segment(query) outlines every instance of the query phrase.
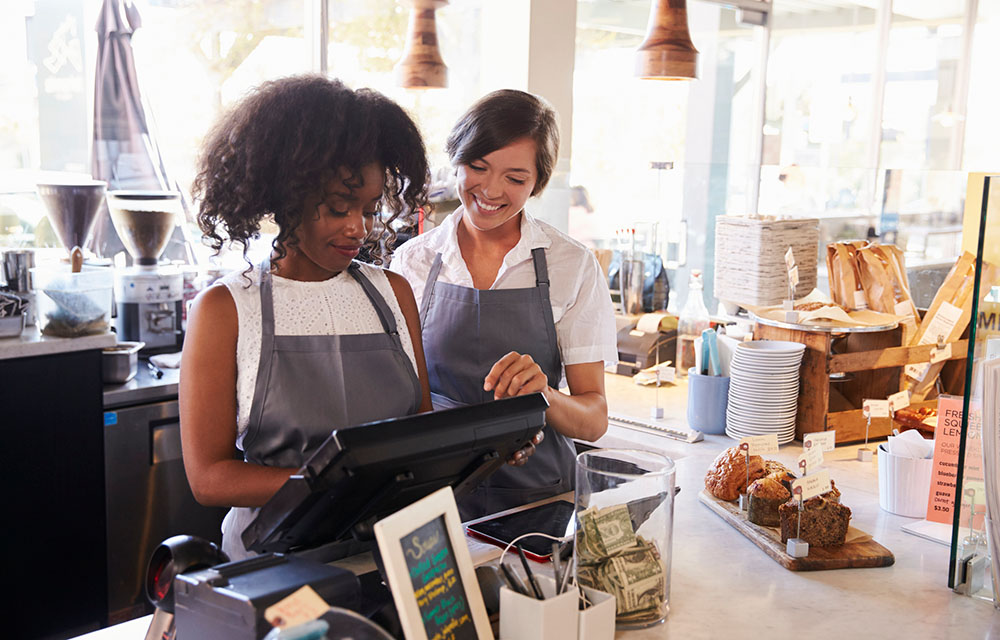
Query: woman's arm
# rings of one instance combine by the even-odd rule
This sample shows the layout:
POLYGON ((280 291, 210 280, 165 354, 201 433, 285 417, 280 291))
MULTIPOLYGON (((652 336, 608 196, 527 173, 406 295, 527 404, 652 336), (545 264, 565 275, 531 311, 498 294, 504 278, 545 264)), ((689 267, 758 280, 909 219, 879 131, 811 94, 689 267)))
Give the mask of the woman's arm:
POLYGON ((262 506, 296 470, 251 464, 234 458, 237 429, 236 386, 236 349, 238 333, 238 315, 233 299, 226 286, 216 285, 201 293, 190 309, 183 351, 179 390, 181 435, 184 466, 194 497, 202 504, 208 506, 262 506))
POLYGON ((565 373, 570 393, 566 394, 549 386, 545 374, 529 355, 510 352, 495 364, 485 379, 484 390, 493 390, 496 399, 538 392, 542 392, 550 406, 546 413, 546 423, 567 437, 593 441, 601 437, 607 430, 607 405, 605 392, 603 362, 596 362, 565 365, 565 373))
POLYGON ((421 404, 419 409, 421 413, 431 411, 432 409, 425 359, 423 350, 419 314, 412 290, 407 280, 402 276, 394 272, 385 271, 403 315, 406 321, 414 352, 421 389, 421 404))

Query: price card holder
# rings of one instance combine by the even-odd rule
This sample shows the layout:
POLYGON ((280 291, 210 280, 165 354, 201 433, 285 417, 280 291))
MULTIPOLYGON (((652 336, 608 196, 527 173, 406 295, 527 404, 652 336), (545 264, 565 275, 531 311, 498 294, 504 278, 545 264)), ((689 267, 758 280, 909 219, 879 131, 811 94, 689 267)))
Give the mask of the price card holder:
MULTIPOLYGON (((907 390, 903 390, 888 397, 887 406, 889 412, 894 413, 902 409, 910 406, 910 392, 907 390)), ((889 417, 888 415, 884 417, 889 417)))
POLYGON ((865 399, 862 408, 863 414, 866 419, 866 426, 864 447, 859 448, 857 455, 857 460, 864 462, 872 462, 874 458, 873 452, 868 446, 868 440, 872 418, 886 418, 890 417, 890 400, 865 399))
POLYGON ((817 447, 824 452, 831 452, 835 450, 836 434, 836 430, 828 430, 821 432, 816 432, 805 434, 803 438, 803 446, 806 450, 812 447, 817 447))
POLYGON ((803 453, 797 458, 797 468, 801 477, 815 472, 823 465, 823 453, 821 448, 817 446, 812 446, 807 448, 804 447, 803 453))
MULTIPOLYGON (((765 455, 778 453, 778 447, 777 434, 745 437, 740 440, 739 449, 744 452, 746 469, 746 486, 748 487, 750 483, 749 474, 749 457, 753 455, 761 456, 765 455)), ((740 495, 739 502, 740 508, 744 511, 748 509, 748 497, 745 490, 740 495)))
MULTIPOLYGON (((485 639, 493 637, 491 628, 459 517, 451 486, 441 489, 376 523, 373 531, 385 566, 385 572, 405 636, 409 640, 426 640, 442 636, 485 639)), ((576 617, 574 597, 573 622, 576 617)))
POLYGON ((798 503, 798 508, 797 531, 795 537, 787 539, 786 544, 786 553, 795 558, 799 558, 808 556, 809 544, 800 538, 801 520, 801 514, 803 510, 803 486, 793 486, 792 492, 798 503))

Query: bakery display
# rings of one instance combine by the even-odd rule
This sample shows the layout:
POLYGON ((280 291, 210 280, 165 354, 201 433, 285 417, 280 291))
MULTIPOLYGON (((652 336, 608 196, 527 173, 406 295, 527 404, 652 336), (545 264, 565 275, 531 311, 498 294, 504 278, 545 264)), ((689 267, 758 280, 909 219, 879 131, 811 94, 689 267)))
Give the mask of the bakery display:
POLYGON ((908 407, 894 411, 893 418, 894 424, 898 423, 900 432, 915 429, 923 434, 933 438, 936 425, 937 411, 934 407, 908 407))
POLYGON ((748 488, 748 508, 747 517, 750 522, 763 526, 780 526, 778 508, 791 497, 790 491, 775 477, 770 475, 753 482, 748 488))
POLYGON ((737 500, 741 494, 745 492, 748 484, 748 463, 749 465, 749 483, 766 476, 765 464, 761 456, 750 456, 748 462, 746 456, 736 447, 730 447, 717 457, 708 471, 705 478, 705 488, 712 495, 720 500, 731 501, 737 500))
POLYGON ((778 511, 780 520, 781 540, 784 544, 789 538, 797 537, 816 547, 830 547, 844 544, 847 534, 851 513, 850 508, 825 497, 826 494, 804 501, 801 511, 797 500, 790 500, 779 507, 778 511))

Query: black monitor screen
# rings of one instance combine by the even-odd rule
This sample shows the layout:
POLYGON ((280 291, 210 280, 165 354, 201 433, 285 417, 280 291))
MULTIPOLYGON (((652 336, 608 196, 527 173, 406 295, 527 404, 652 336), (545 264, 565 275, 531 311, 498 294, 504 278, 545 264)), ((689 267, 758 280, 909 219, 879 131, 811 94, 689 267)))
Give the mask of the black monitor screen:
POLYGON ((538 393, 486 403, 376 422, 335 430, 297 473, 291 477, 265 505, 241 536, 246 548, 259 553, 295 551, 353 538, 365 539, 375 521, 389 515, 444 486, 452 486, 458 499, 465 495, 527 443, 543 426, 547 401, 538 393))

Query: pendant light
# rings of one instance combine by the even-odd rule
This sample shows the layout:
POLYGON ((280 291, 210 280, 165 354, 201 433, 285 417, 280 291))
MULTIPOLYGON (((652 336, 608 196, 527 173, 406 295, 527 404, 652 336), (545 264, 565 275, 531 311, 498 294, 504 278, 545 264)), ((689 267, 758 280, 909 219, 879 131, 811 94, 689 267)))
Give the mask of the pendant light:
POLYGON ((398 86, 411 89, 440 88, 447 87, 447 68, 440 54, 436 30, 435 13, 437 9, 448 4, 448 0, 408 0, 411 7, 405 47, 402 59, 394 66, 394 77, 398 86))
POLYGON ((653 0, 646 37, 637 50, 635 69, 635 76, 646 79, 675 80, 690 80, 696 78, 696 67, 698 52, 691 40, 687 23, 686 0, 653 0))

